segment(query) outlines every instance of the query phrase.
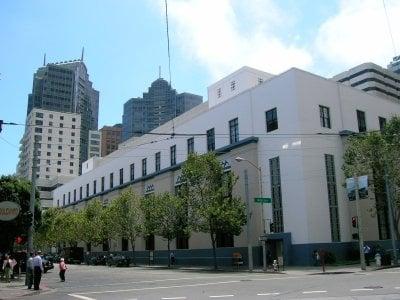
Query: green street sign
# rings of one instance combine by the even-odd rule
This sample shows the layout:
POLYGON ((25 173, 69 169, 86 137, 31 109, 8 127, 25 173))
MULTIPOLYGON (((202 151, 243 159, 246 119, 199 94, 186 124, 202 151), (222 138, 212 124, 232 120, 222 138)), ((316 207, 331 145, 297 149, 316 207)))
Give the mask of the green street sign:
POLYGON ((271 203, 271 201, 272 203, 271 198, 256 197, 255 199, 254 197, 254 201, 257 203, 271 203))

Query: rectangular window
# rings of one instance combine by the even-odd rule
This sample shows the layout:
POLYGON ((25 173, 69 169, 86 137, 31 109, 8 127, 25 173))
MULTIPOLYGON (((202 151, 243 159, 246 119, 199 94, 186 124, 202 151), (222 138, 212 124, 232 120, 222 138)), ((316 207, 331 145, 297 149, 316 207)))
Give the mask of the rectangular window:
POLYGON ((39 118, 43 118, 43 113, 37 112, 36 113, 36 117, 39 118))
POLYGON ((161 165, 161 152, 157 152, 155 155, 155 170, 156 172, 160 171, 161 165))
POLYGON ((151 234, 145 237, 145 250, 154 250, 155 248, 155 239, 154 234, 151 234))
POLYGON ((207 130, 207 151, 214 151, 215 149, 215 132, 214 128, 210 128, 212 129, 207 130))
POLYGON ((71 200, 71 194, 72 193, 68 192, 68 204, 70 204, 71 200))
POLYGON ((230 144, 231 144, 235 143, 239 141, 239 131, 238 118, 236 118, 234 119, 229 121, 229 126, 230 140, 230 144))
POLYGON ((174 145, 170 147, 170 160, 171 166, 177 165, 176 164, 176 145, 174 145))
POLYGON ((222 94, 221 88, 218 88, 217 91, 217 98, 221 98, 222 94))
POLYGON ((95 179, 93 182, 93 194, 96 194, 97 192, 97 182, 95 179))
POLYGON ((113 173, 110 173, 110 189, 113 188, 114 184, 113 179, 113 173))
POLYGON ((89 184, 90 183, 86 184, 86 197, 89 197, 89 184))
POLYGON ((145 159, 142 159, 142 176, 146 176, 147 174, 147 158, 143 158, 145 159))
POLYGON ((230 85, 231 91, 234 91, 236 88, 236 81, 234 80, 235 81, 231 81, 230 85))
POLYGON ((273 220, 272 229, 274 233, 280 232, 284 232, 283 219, 282 199, 281 186, 280 166, 280 162, 279 157, 274 157, 276 158, 269 159, 270 175, 271 188, 272 204, 273 220))
POLYGON ((119 184, 122 185, 123 183, 123 169, 122 167, 119 171, 119 184))
POLYGON ((35 125, 43 125, 43 120, 35 120, 35 125))
POLYGON ((359 132, 366 132, 366 123, 365 112, 358 110, 357 109, 357 114, 358 128, 359 132))
POLYGON ((133 162, 131 165, 130 163, 130 179, 132 182, 135 178, 135 167, 133 162))
POLYGON ((194 139, 193 137, 188 139, 187 140, 187 153, 188 155, 194 153, 194 139))
POLYGON ((64 116, 60 116, 60 120, 64 120, 64 116))
POLYGON ((386 125, 386 118, 382 117, 379 117, 379 123, 380 131, 383 132, 386 125))
POLYGON ((321 127, 327 128, 331 128, 330 113, 329 107, 319 105, 320 113, 320 121, 321 127))
POLYGON ((63 206, 65 206, 65 194, 63 194, 63 206))
POLYGON ((278 123, 277 112, 277 108, 273 108, 273 109, 266 111, 266 124, 267 132, 270 132, 278 129, 278 123))
POLYGON ((42 128, 36 127, 35 128, 35 133, 42 133, 42 128))
POLYGON ((334 156, 329 154, 325 154, 325 162, 326 172, 327 186, 328 198, 330 218, 331 232, 331 236, 332 242, 340 242, 340 232, 339 215, 338 210, 337 189, 335 171, 334 156))
POLYGON ((101 192, 104 192, 105 188, 105 177, 103 177, 105 176, 101 177, 101 192))
POLYGON ((73 200, 75 203, 76 199, 76 189, 74 189, 73 196, 74 194, 73 198, 74 196, 73 200))
POLYGON ((80 201, 83 197, 83 187, 81 186, 79 191, 80 199, 80 201))

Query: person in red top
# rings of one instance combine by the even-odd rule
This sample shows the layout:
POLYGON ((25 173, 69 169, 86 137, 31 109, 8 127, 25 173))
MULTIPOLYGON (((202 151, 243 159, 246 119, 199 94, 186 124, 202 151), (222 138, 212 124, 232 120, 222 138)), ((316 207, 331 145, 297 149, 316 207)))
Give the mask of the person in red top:
POLYGON ((67 269, 67 266, 64 261, 64 258, 62 258, 60 259, 59 268, 59 274, 61 281, 61 282, 65 282, 65 273, 67 269))

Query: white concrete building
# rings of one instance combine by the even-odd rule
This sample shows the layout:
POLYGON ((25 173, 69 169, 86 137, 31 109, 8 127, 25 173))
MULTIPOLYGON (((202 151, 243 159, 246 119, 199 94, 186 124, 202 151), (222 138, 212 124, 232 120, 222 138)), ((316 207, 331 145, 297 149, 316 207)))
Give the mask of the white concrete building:
POLYGON ((51 195, 51 191, 58 186, 79 175, 80 128, 81 122, 81 115, 74 113, 58 112, 34 108, 29 114, 26 121, 27 126, 23 137, 21 141, 19 162, 17 168, 17 174, 30 180, 32 175, 32 168, 34 153, 34 144, 36 139, 37 147, 37 186, 41 195, 41 203, 42 207, 51 207, 53 203, 51 195))
POLYGON ((389 70, 377 65, 373 63, 363 63, 337 75, 336 75, 331 79, 378 96, 396 100, 396 101, 400 102, 400 74, 395 73, 397 64, 395 59, 389 66, 389 70))
MULTIPOLYGON (((400 105, 391 99, 379 97, 319 76, 294 68, 276 76, 267 78, 258 84, 240 79, 246 76, 247 68, 243 68, 218 82, 234 82, 241 86, 241 92, 220 101, 214 91, 220 87, 214 83, 209 89, 210 100, 154 130, 167 135, 163 136, 148 134, 134 140, 123 143, 117 151, 102 159, 95 168, 54 190, 54 205, 80 209, 91 199, 98 198, 106 204, 119 194, 123 189, 131 187, 140 194, 174 191, 176 186, 180 184, 180 167, 192 149, 198 153, 215 150, 225 167, 240 177, 233 191, 243 199, 250 198, 251 220, 251 238, 256 262, 261 263, 259 236, 266 237, 272 257, 283 257, 286 264, 311 264, 313 250, 323 248, 332 252, 343 259, 352 247, 358 249, 353 239, 354 230, 351 226, 351 217, 355 215, 355 203, 349 201, 343 184, 345 180, 342 170, 344 148, 343 131, 379 130, 381 120, 400 114, 400 105), (260 195, 258 170, 245 161, 240 162, 234 161, 238 155, 260 167, 263 197, 272 197, 272 204, 263 205, 266 224, 273 223, 271 233, 263 233, 261 205, 252 200, 260 195), (81 195, 74 201, 66 201, 78 191, 81 195), (249 195, 245 194, 245 185, 249 186, 249 195), (173 127, 176 135, 170 139, 173 127), (245 183, 245 173, 249 175, 245 183)), ((177 240, 175 254, 178 260, 190 263, 208 263, 206 257, 211 256, 211 245, 207 234, 193 233, 187 243, 177 240)), ((384 237, 384 221, 370 215, 369 209, 375 208, 375 198, 371 195, 361 203, 364 220, 364 235, 367 240, 378 240, 384 237)), ((231 252, 239 250, 246 254, 246 229, 240 236, 220 238, 218 256, 226 258, 226 263, 231 264, 231 252)), ((166 242, 157 236, 154 242, 138 241, 136 248, 144 255, 153 248, 159 253, 160 261, 165 258, 166 242)), ((114 240, 111 251, 128 250, 126 243, 114 240)))

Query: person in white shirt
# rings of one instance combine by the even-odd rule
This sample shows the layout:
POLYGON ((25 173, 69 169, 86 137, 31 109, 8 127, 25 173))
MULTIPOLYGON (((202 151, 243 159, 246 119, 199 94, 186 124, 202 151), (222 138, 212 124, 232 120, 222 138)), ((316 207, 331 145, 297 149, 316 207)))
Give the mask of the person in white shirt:
POLYGON ((35 254, 35 258, 34 256, 32 263, 33 265, 33 276, 34 290, 39 290, 40 283, 43 270, 43 265, 41 256, 41 251, 37 251, 35 254))
POLYGON ((29 253, 29 256, 27 261, 26 270, 26 282, 28 286, 28 289, 31 289, 33 284, 33 253, 29 253))

